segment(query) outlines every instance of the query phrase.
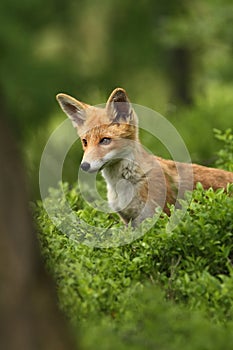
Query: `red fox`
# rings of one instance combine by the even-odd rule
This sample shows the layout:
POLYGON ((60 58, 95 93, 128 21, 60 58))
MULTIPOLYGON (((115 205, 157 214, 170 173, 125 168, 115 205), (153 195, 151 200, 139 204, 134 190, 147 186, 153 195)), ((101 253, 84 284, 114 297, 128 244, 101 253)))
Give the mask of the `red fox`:
POLYGON ((137 116, 124 89, 116 88, 111 94, 104 108, 94 107, 79 101, 68 95, 62 93, 57 95, 57 99, 62 109, 71 120, 81 139, 84 152, 81 169, 89 173, 101 171, 107 185, 107 193, 109 206, 116 211, 127 225, 130 221, 133 226, 137 226, 146 218, 153 216, 157 207, 161 207, 169 215, 168 203, 175 204, 178 190, 183 193, 188 189, 192 189, 199 181, 205 189, 212 187, 215 191, 218 188, 226 188, 227 184, 233 182, 233 173, 218 169, 210 168, 194 164, 189 164, 162 159, 147 152, 140 143, 138 133, 139 129, 137 116))

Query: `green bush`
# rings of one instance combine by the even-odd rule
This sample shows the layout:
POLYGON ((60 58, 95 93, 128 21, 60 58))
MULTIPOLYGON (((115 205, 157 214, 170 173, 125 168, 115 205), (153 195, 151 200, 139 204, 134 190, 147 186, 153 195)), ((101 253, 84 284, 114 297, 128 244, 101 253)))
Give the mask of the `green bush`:
POLYGON ((154 287, 148 287, 141 293, 136 295, 128 306, 129 310, 131 311, 121 324, 116 326, 112 320, 107 318, 97 319, 90 321, 81 328, 84 349, 119 350, 126 350, 130 349, 135 350, 150 349, 171 350, 183 349, 192 350, 219 350, 231 348, 233 343, 232 326, 230 323, 225 327, 212 324, 206 320, 200 312, 190 312, 182 306, 177 306, 169 302, 165 301, 163 295, 154 287))
POLYGON ((220 140, 223 144, 223 148, 219 151, 217 152, 218 158, 215 165, 226 170, 233 171, 233 137, 232 130, 228 129, 224 132, 221 131, 217 129, 214 129, 216 139, 220 140))
MULTIPOLYGON (((37 204, 36 217, 42 254, 47 268, 56 281, 60 307, 68 317, 74 329, 81 328, 82 340, 87 349, 99 348, 104 349, 149 349, 153 348, 168 349, 184 348, 189 349, 222 349, 227 344, 233 343, 233 338, 229 330, 233 319, 233 271, 232 267, 233 251, 233 185, 229 185, 226 192, 221 189, 215 192, 211 189, 204 191, 200 184, 192 193, 187 193, 186 198, 181 203, 186 212, 172 232, 168 230, 169 218, 163 213, 146 234, 125 245, 118 246, 122 241, 122 235, 128 238, 136 238, 138 233, 130 228, 125 228, 115 215, 102 213, 85 202, 80 193, 77 184, 71 188, 68 184, 62 184, 57 189, 53 189, 44 203, 54 218, 52 222, 41 202, 37 204), (94 238, 110 239, 117 247, 105 248, 90 246, 90 240, 94 238), (72 216, 67 210, 67 201, 72 209, 72 216), (103 237, 99 235, 98 227, 102 227, 103 237), (108 228, 113 228, 110 234, 108 228)), ((183 212, 172 208, 172 220, 177 221, 183 212)), ((225 153, 219 153, 226 160, 229 136, 225 140, 225 153)), ((102 183, 98 186, 102 192, 102 183)))

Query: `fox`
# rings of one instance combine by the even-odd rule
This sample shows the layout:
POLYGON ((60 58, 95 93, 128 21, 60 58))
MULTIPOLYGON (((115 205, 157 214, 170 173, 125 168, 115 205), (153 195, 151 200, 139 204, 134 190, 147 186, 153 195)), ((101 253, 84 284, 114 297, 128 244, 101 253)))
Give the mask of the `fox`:
POLYGON ((150 153, 144 148, 139 139, 139 121, 126 92, 123 88, 116 88, 111 93, 104 107, 96 107, 82 102, 69 95, 62 93, 57 94, 56 98, 61 108, 71 121, 81 140, 84 153, 80 166, 83 172, 94 173, 101 172, 107 185, 107 196, 109 207, 118 214, 127 226, 130 222, 133 227, 139 226, 143 220, 153 216, 159 207, 170 216, 170 205, 177 204, 177 193, 182 198, 186 190, 191 190, 196 187, 197 183, 201 183, 204 189, 212 188, 216 190, 220 188, 226 189, 228 183, 233 183, 233 173, 220 169, 212 168, 197 164, 177 162, 173 160, 165 159, 150 153))

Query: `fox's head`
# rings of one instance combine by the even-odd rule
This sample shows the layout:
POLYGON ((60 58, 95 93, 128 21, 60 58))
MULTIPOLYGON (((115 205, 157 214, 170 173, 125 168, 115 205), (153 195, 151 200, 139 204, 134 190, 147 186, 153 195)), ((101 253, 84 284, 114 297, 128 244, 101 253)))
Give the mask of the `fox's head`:
POLYGON ((105 108, 94 107, 79 101, 72 97, 62 93, 57 95, 57 99, 62 109, 71 120, 74 127, 76 128, 82 142, 84 153, 83 159, 80 167, 85 171, 94 172, 101 170, 107 164, 118 161, 127 157, 131 152, 138 140, 138 121, 135 113, 124 89, 117 87, 111 94, 106 104, 105 108))

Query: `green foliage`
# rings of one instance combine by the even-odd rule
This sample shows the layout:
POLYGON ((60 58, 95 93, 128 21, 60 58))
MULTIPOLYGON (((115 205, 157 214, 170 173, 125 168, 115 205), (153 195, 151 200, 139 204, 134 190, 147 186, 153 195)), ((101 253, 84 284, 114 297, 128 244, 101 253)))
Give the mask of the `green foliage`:
MULTIPOLYGON (((222 349, 233 343, 231 328, 233 324, 233 270, 232 266, 233 252, 233 184, 229 184, 226 191, 220 189, 215 192, 211 189, 204 191, 200 183, 192 193, 187 193, 185 199, 181 201, 182 208, 187 210, 184 216, 182 210, 172 210, 171 220, 163 213, 153 226, 141 238, 136 229, 126 228, 120 223, 115 215, 99 212, 95 206, 96 202, 87 203, 82 196, 77 185, 71 187, 67 184, 61 184, 59 188, 50 190, 49 196, 43 202, 39 202, 36 209, 36 217, 42 253, 47 268, 56 281, 60 307, 66 314, 74 329, 81 328, 82 342, 86 349, 146 349, 157 348, 169 350, 180 348, 193 349, 222 349), (173 231, 168 230, 169 220, 175 221, 183 216, 173 231), (98 247, 99 243, 110 239, 113 246, 109 248, 98 247), (47 209, 50 215, 44 210, 43 204, 47 209), (129 239, 131 243, 123 245, 129 239), (113 229, 109 234, 109 228, 113 229)), ((228 129, 224 134, 216 130, 217 137, 224 142, 224 151, 219 152, 221 165, 222 159, 232 161, 227 156, 232 146, 232 135, 228 129)), ((104 195, 103 183, 100 179, 97 186, 100 194, 104 195)))
MULTIPOLYGON (((125 246, 105 249, 87 247, 77 242, 88 242, 88 235, 95 236, 97 230, 96 226, 108 227, 115 225, 116 219, 99 212, 82 202, 76 189, 69 190, 65 185, 66 197, 74 209, 78 205, 77 215, 85 219, 92 227, 86 232, 86 226, 83 221, 76 227, 64 220, 60 226, 57 220, 56 225, 61 228, 67 227, 67 236, 60 232, 50 220, 47 214, 40 205, 38 219, 42 249, 49 270, 54 274, 57 281, 62 306, 72 319, 85 317, 92 312, 105 313, 109 315, 114 314, 117 318, 126 312, 125 305, 128 296, 132 294, 135 288, 147 281, 154 281, 163 287, 169 299, 186 303, 192 308, 204 309, 209 316, 222 323, 227 317, 231 318, 233 310, 231 305, 233 298, 230 286, 233 281, 231 277, 230 259, 233 252, 233 245, 232 241, 233 229, 232 213, 233 207, 233 198, 229 195, 233 189, 230 185, 227 194, 220 190, 214 193, 212 189, 205 191, 200 188, 194 191, 191 203, 185 216, 172 233, 168 234, 166 230, 167 220, 165 216, 158 220, 155 226, 143 237, 125 246)), ((59 191, 51 191, 50 200, 54 207, 54 213, 59 212, 62 203, 58 201, 59 191)), ((119 232, 127 232, 126 228, 117 226, 119 232)), ((117 246, 119 238, 117 234, 115 238, 117 246)))
MULTIPOLYGON (((185 304, 189 310, 201 310, 209 319, 219 323, 226 323, 233 319, 233 277, 231 263, 233 252, 233 222, 232 218, 233 204, 233 187, 229 186, 227 194, 220 190, 215 193, 211 190, 205 191, 200 187, 194 191, 192 200, 186 215, 173 232, 169 234, 166 232, 167 216, 162 217, 156 224, 144 237, 124 246, 106 249, 92 248, 79 243, 72 237, 67 236, 60 232, 50 220, 40 204, 37 216, 42 251, 47 267, 56 280, 60 305, 75 327, 80 324, 87 328, 91 319, 96 320, 96 324, 109 322, 108 319, 114 319, 116 323, 110 333, 116 328, 124 340, 124 333, 129 334, 125 344, 144 341, 152 330, 153 321, 158 326, 158 335, 161 330, 161 319, 164 312, 167 324, 173 324, 169 331, 171 335, 179 334, 185 324, 185 320, 176 328, 164 302, 160 306, 160 301, 151 301, 153 308, 143 297, 147 283, 159 286, 163 289, 166 299, 185 304), (132 334, 134 327, 144 321, 142 335, 132 334), (134 303, 143 307, 143 314, 139 317, 136 311, 131 307, 134 303), (148 325, 145 320, 149 311, 148 325), (161 312, 159 317, 156 312, 161 312)), ((75 211, 79 206, 78 215, 82 215, 91 224, 114 225, 114 219, 102 213, 92 212, 89 216, 87 206, 83 201, 75 188, 70 190, 66 187, 66 194, 71 206, 75 211), (92 214, 97 218, 93 223, 92 214)), ((57 209, 61 205, 57 200, 57 192, 52 191, 49 198, 57 209)), ((191 318, 190 328, 187 325, 187 333, 192 332, 193 322, 198 331, 197 322, 192 319, 189 313, 184 317, 191 318)), ((93 339, 85 338, 84 342, 92 342, 105 327, 98 327, 93 339)), ((83 234, 83 228, 81 223, 76 229, 76 234, 83 234)), ((156 343, 156 338, 151 336, 151 342, 156 343)), ((168 340, 164 344, 173 348, 168 340)), ((206 324, 209 333, 212 326, 206 324)), ((184 311, 175 311, 180 315, 184 311)))
MULTIPOLYGON (((233 270, 232 266, 233 252, 233 184, 229 184, 226 190, 220 189, 215 192, 211 189, 204 191, 200 183, 192 193, 186 193, 186 198, 181 201, 182 208, 178 211, 171 207, 171 219, 162 214, 153 225, 148 228, 146 233, 140 238, 140 231, 124 227, 114 215, 97 211, 96 203, 90 196, 88 204, 76 184, 72 188, 64 182, 56 189, 50 189, 49 195, 43 202, 39 202, 35 211, 42 253, 48 270, 56 280, 60 306, 69 319, 74 329, 81 326, 82 341, 87 349, 95 349, 97 344, 100 349, 148 349, 159 347, 166 350, 179 348, 196 349, 221 349, 229 342, 233 342, 232 332, 228 331, 233 323, 233 270), (168 230, 170 222, 177 222, 178 218, 178 223, 172 231, 168 230)), ((232 134, 229 129, 225 133, 215 131, 218 138, 224 142, 224 148, 219 153, 219 165, 226 159, 231 167, 232 134)), ((99 179, 97 186, 99 194, 105 196, 104 182, 99 179)))
POLYGON ((230 324, 226 327, 217 326, 210 323, 206 320, 201 313, 187 311, 184 307, 178 307, 169 302, 165 302, 163 295, 154 287, 147 287, 141 294, 137 294, 127 306, 131 312, 120 326, 114 328, 114 322, 109 319, 97 320, 93 320, 83 326, 81 330, 83 337, 83 344, 86 349, 92 349, 99 348, 105 350, 109 349, 134 350, 150 349, 173 350, 181 349, 194 350, 221 350, 224 348, 229 348, 233 342, 233 338, 230 324))
POLYGON ((215 129, 215 137, 219 140, 224 143, 223 148, 217 153, 218 157, 216 164, 217 166, 226 170, 233 171, 233 137, 232 130, 228 129, 224 132, 221 131, 217 129, 215 129))
MULTIPOLYGON (((96 3, 86 0, 77 3, 70 0, 65 2, 52 0, 44 1, 21 1, 20 7, 16 1, 0 1, 0 46, 1 50, 0 85, 1 100, 5 107, 5 111, 20 139, 34 135, 35 128, 45 123, 51 116, 56 107, 54 95, 61 90, 77 95, 81 99, 95 103, 102 103, 107 94, 117 85, 122 85, 129 91, 135 102, 150 105, 156 104, 156 108, 163 113, 168 103, 170 94, 171 85, 176 86, 177 82, 172 73, 176 68, 170 56, 171 50, 178 47, 193 49, 189 62, 191 74, 188 84, 193 87, 193 96, 202 89, 201 95, 212 82, 228 82, 232 78, 231 55, 232 31, 230 30, 232 5, 229 0, 188 3, 183 0, 156 2, 149 0, 142 1, 135 7, 133 0, 128 0, 121 4, 121 12, 116 7, 115 1, 111 0, 96 3)), ((188 77, 182 76, 183 82, 188 77)))

